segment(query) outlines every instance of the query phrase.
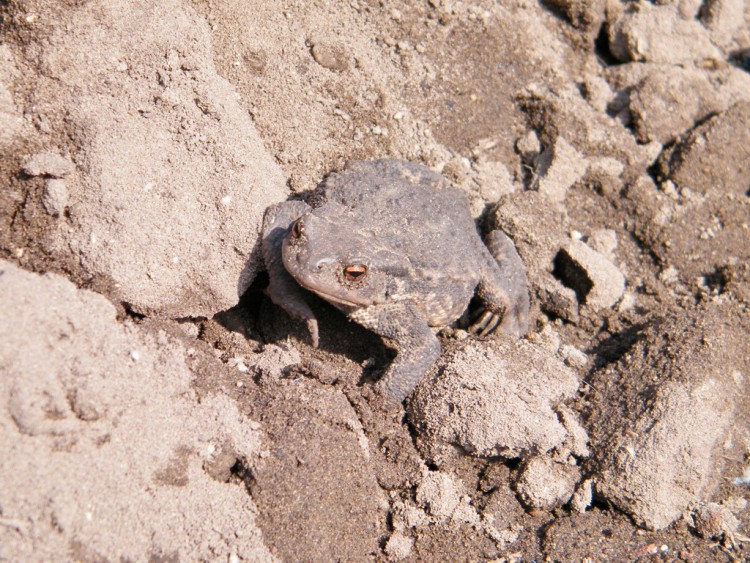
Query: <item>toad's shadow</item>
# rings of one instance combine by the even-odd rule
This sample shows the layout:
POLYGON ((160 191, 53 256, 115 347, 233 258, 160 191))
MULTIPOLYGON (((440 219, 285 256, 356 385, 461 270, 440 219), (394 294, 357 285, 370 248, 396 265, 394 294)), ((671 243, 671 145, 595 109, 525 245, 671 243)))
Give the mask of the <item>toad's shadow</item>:
MULTIPOLYGON (((292 318, 281 308, 273 304, 264 292, 269 282, 267 272, 260 272, 242 296, 237 306, 215 315, 215 320, 227 330, 238 333, 247 338, 263 343, 275 343, 290 337, 301 347, 307 347, 311 353, 315 354, 305 322, 292 318)), ((368 367, 374 370, 371 378, 366 372, 365 379, 375 378, 393 359, 395 352, 386 347, 380 336, 351 321, 341 312, 314 294, 306 291, 305 298, 318 321, 320 334, 319 350, 325 354, 341 355, 360 365, 367 363, 368 367)))

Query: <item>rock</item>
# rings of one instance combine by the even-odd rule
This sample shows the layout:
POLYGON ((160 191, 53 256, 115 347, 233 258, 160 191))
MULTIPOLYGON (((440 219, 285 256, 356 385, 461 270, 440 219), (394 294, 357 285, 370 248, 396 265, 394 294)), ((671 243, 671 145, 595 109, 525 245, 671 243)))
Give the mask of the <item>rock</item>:
POLYGON ((547 198, 538 192, 526 190, 502 197, 488 215, 490 229, 502 229, 512 238, 525 266, 533 297, 532 301, 538 302, 543 310, 551 313, 560 318, 573 322, 578 322, 578 302, 574 291, 562 285, 552 274, 554 267, 554 259, 566 239, 569 221, 565 210, 556 205, 549 205, 547 198))
POLYGON ((574 27, 595 31, 599 29, 600 25, 604 18, 605 0, 596 0, 592 1, 582 0, 544 0, 543 3, 561 12, 574 27))
POLYGON ((742 476, 734 478, 732 482, 736 485, 743 485, 750 486, 750 465, 745 467, 742 476))
POLYGON ((25 174, 32 176, 46 176, 54 178, 63 178, 74 171, 75 165, 68 159, 53 151, 46 151, 38 153, 27 159, 24 163, 22 168, 25 174))
POLYGON ((583 88, 583 92, 588 103, 597 111, 601 113, 606 112, 608 107, 614 96, 613 92, 606 80, 600 75, 591 73, 584 76, 583 88))
POLYGON ((728 508, 716 503, 706 503, 698 506, 692 513, 692 518, 694 527, 699 536, 705 539, 709 539, 736 532, 739 528, 739 522, 732 512, 728 508))
POLYGON ((693 68, 684 68, 668 65, 649 65, 654 67, 640 83, 635 86, 629 97, 629 108, 638 141, 642 143, 657 141, 665 146, 714 111, 724 110, 723 103, 703 72, 693 68), (690 92, 691 96, 685 96, 684 92, 690 92))
POLYGON ((653 147, 639 145, 631 130, 627 129, 619 119, 611 116, 606 112, 597 111, 583 96, 580 89, 562 84, 553 90, 542 88, 528 88, 519 95, 519 102, 526 113, 529 121, 528 127, 533 127, 545 147, 553 146, 561 136, 587 157, 607 157, 617 159, 628 167, 649 166, 653 160, 653 147))
POLYGON ((583 369, 587 367, 589 363, 589 358, 585 353, 570 345, 565 345, 560 347, 560 357, 562 358, 566 365, 576 369, 583 369))
POLYGON ((578 298, 574 290, 563 285, 557 280, 551 277, 543 279, 535 283, 535 291, 542 310, 553 315, 558 318, 577 324, 579 320, 579 305, 578 298))
POLYGON ((396 560, 406 559, 411 553, 414 542, 413 538, 398 531, 393 531, 385 546, 385 551, 388 556, 396 560))
POLYGON ((593 483, 591 479, 587 479, 579 484, 570 502, 572 510, 579 513, 584 513, 591 505, 593 498, 593 483))
POLYGON ((636 8, 625 12, 617 19, 609 22, 609 38, 610 52, 621 62, 637 61, 676 64, 686 64, 701 61, 705 59, 722 60, 724 55, 712 44, 708 31, 697 20, 686 20, 680 17, 675 6, 656 6, 649 3, 639 3, 636 8))
POLYGON ((451 519, 459 506, 463 494, 450 474, 438 471, 429 471, 424 474, 416 491, 416 501, 422 508, 439 522, 445 522, 451 519))
POLYGON ((742 402, 748 395, 748 380, 740 374, 750 373, 750 351, 746 336, 750 323, 743 312, 728 302, 704 307, 689 314, 683 309, 677 310, 647 327, 619 361, 594 373, 590 384, 599 391, 591 399, 593 410, 588 422, 595 460, 592 466, 597 494, 628 514, 640 525, 654 530, 668 526, 692 505, 710 498, 724 480, 722 469, 725 455, 732 456, 732 448, 741 456, 742 433, 747 429, 739 420, 742 402))
POLYGON ((62 216, 68 204, 68 190, 65 180, 54 178, 47 178, 45 182, 45 190, 42 199, 42 203, 46 211, 51 215, 57 217, 62 216))
POLYGON ((553 259, 564 242, 569 223, 569 219, 565 210, 549 204, 548 200, 540 193, 528 190, 502 197, 491 210, 488 215, 490 229, 502 229, 513 240, 526 268, 529 280, 532 284, 546 272, 551 273, 553 268, 553 259))
POLYGON ((516 489, 523 503, 530 508, 549 510, 567 503, 573 495, 576 484, 580 478, 580 467, 557 462, 546 456, 538 456, 532 458, 524 464, 519 479, 516 484, 516 489))
POLYGON ((417 504, 431 516, 431 523, 447 524, 458 526, 465 524, 475 526, 480 523, 480 516, 472 505, 470 497, 463 493, 464 486, 462 482, 458 481, 448 473, 428 470, 423 473, 420 483, 417 488, 415 497, 417 504))
POLYGON ((270 343, 264 346, 262 353, 249 357, 247 360, 248 367, 252 369, 256 373, 260 372, 275 379, 279 379, 283 376, 286 369, 290 366, 300 364, 301 360, 300 354, 296 348, 285 346, 280 346, 270 343))
POLYGON ((623 173, 626 167, 619 160, 609 157, 595 157, 589 159, 588 175, 604 176, 612 178, 619 178, 623 173))
POLYGON ((500 162, 481 159, 474 166, 477 174, 476 181, 479 185, 480 194, 483 200, 490 203, 497 202, 501 196, 507 195, 516 191, 512 178, 506 166, 500 162))
POLYGON ((545 150, 538 159, 538 171, 539 177, 537 188, 539 192, 555 202, 562 203, 569 188, 585 175, 588 164, 585 158, 571 145, 563 137, 558 137, 552 149, 545 150))
POLYGON ((709 119, 694 129, 683 142, 678 144, 670 154, 666 154, 660 163, 662 172, 672 180, 678 188, 689 188, 696 192, 705 193, 710 189, 732 192, 738 195, 745 195, 750 187, 750 102, 739 102, 724 112, 709 119))
POLYGON ((612 262, 614 259, 614 252, 616 249, 618 244, 616 231, 609 229, 599 229, 592 232, 587 241, 588 245, 595 251, 599 253, 612 262))
POLYGON ((541 145, 538 137, 534 130, 530 130, 516 140, 516 150, 526 162, 533 162, 537 157, 541 151, 541 145))
POLYGON ((563 283, 575 291, 579 302, 594 312, 611 307, 621 298, 625 290, 625 278, 618 268, 603 255, 595 251, 581 240, 571 240, 560 252, 556 258, 556 274, 563 283))
POLYGON ((453 182, 459 185, 464 185, 469 178, 471 171, 471 162, 467 157, 455 156, 445 163, 442 169, 442 174, 453 182))
POLYGON ((454 457, 456 445, 464 452, 483 457, 501 456, 507 458, 523 456, 533 452, 544 453, 561 446, 569 435, 554 409, 575 394, 578 384, 577 376, 553 355, 526 341, 505 339, 494 342, 467 341, 458 349, 444 356, 438 368, 439 376, 425 378, 418 387, 407 411, 409 419, 417 431, 417 447, 423 455, 439 464, 454 457))
POLYGON ((20 114, 15 107, 11 93, 1 81, 0 84, 0 146, 4 146, 12 141, 15 135, 20 131, 23 122, 20 114))
POLYGON ((711 33, 711 38, 713 42, 722 47, 727 47, 731 46, 735 32, 741 28, 745 21, 745 4, 744 0, 705 0, 702 12, 704 23, 711 33))
POLYGON ((414 529, 429 526, 432 520, 423 509, 415 505, 411 500, 407 501, 396 499, 391 503, 391 515, 394 531, 404 531, 408 529, 414 529))
MULTIPOLYGON (((564 405, 560 405, 557 409, 558 415, 568 434, 565 445, 567 447, 559 448, 559 452, 562 457, 571 454, 579 458, 586 458, 590 455, 589 442, 589 437, 585 429, 579 421, 577 416, 571 409, 564 405)), ((560 353, 565 354, 566 348, 573 348, 570 346, 563 346, 560 353)))
MULTIPOLYGON (((80 275, 117 288, 115 299, 125 301, 137 312, 168 317, 207 317, 234 306, 262 266, 256 243, 265 207, 287 198, 286 180, 279 166, 268 153, 234 87, 217 73, 209 27, 192 8, 176 0, 154 3, 137 0, 127 9, 100 10, 91 3, 77 8, 75 27, 57 26, 39 48, 38 59, 45 72, 37 78, 46 96, 67 109, 60 134, 70 137, 77 165, 75 184, 69 181, 70 199, 67 212, 78 228, 58 231, 59 244, 81 268, 80 275), (119 57, 138 62, 136 71, 114 71, 119 57)), ((71 165, 55 158, 62 168, 38 167, 33 159, 26 165, 30 174, 63 174, 71 165)))
POLYGON ((342 72, 348 70, 350 66, 350 57, 343 46, 323 41, 313 41, 310 51, 313 57, 316 62, 325 68, 337 72, 342 72))
MULTIPOLYGON (((623 122, 635 125, 634 118, 638 119, 637 113, 643 113, 642 124, 645 130, 658 137, 658 128, 648 125, 648 114, 662 121, 664 126, 676 131, 688 131, 713 113, 723 112, 736 103, 750 100, 750 74, 733 65, 720 65, 709 72, 692 65, 682 66, 660 63, 638 63, 622 64, 607 68, 606 74, 610 85, 618 93, 608 107, 608 111, 616 113, 623 122), (680 128, 672 125, 664 115, 672 111, 677 112, 683 124, 693 112, 697 110, 695 122, 680 128), (675 93, 680 91, 676 84, 683 84, 685 89, 696 87, 695 100, 686 100, 675 93)), ((662 143, 655 140, 649 144, 657 146, 662 150, 662 143)))
POLYGON ((546 352, 553 355, 558 353, 560 351, 561 343, 561 337, 557 330, 554 329, 552 323, 544 323, 541 330, 530 333, 529 338, 533 343, 546 352))
MULTIPOLYGON (((258 457, 263 440, 258 424, 246 417, 226 394, 204 393, 199 400, 193 385, 196 376, 185 363, 189 353, 180 342, 165 333, 118 320, 114 306, 102 296, 79 288, 58 275, 29 273, 8 262, 0 261, 0 392, 0 501, 4 515, 33 525, 33 535, 2 532, 3 555, 19 560, 54 560, 77 544, 117 560, 147 560, 155 553, 189 553, 201 559, 229 559, 232 553, 241 553, 246 560, 267 560, 272 557, 257 526, 257 508, 243 487, 217 481, 216 465, 234 466, 258 457), (232 537, 232 544, 195 542, 195 537, 208 530, 223 538, 232 537)), ((216 374, 223 369, 219 361, 204 357, 205 369, 216 374)))

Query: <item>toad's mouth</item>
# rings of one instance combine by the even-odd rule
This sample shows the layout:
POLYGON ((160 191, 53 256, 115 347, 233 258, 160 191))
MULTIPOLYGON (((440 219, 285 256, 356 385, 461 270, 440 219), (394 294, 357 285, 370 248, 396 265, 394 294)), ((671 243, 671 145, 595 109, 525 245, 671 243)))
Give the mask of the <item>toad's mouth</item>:
POLYGON ((332 295, 329 293, 322 292, 318 290, 310 288, 306 288, 325 300, 331 302, 341 305, 350 306, 356 306, 360 304, 358 302, 343 299, 337 296, 332 295))
POLYGON ((320 289, 320 287, 311 280, 308 280, 301 276, 294 276, 297 283, 305 289, 310 291, 326 301, 339 306, 347 308, 354 308, 368 305, 361 300, 356 299, 356 295, 351 295, 351 298, 341 293, 333 293, 329 291, 320 289))

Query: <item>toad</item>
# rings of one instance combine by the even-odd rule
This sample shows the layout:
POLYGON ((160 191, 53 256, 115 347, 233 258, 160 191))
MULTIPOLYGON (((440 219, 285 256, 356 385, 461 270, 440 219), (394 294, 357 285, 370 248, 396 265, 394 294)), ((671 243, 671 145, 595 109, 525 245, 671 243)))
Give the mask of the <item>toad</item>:
POLYGON ((424 166, 395 159, 352 162, 343 171, 330 174, 314 193, 319 202, 313 207, 302 201, 289 201, 269 207, 264 218, 262 250, 269 276, 268 297, 293 317, 305 321, 314 346, 318 346, 318 324, 306 300, 306 291, 313 292, 346 314, 348 318, 377 333, 396 349, 397 355, 377 385, 391 404, 398 404, 406 398, 438 358, 441 348, 433 328, 446 326, 461 317, 475 293, 484 307, 468 330, 481 336, 497 330, 520 337, 527 332, 529 303, 525 270, 512 242, 503 231, 491 231, 483 243, 470 212, 467 195, 424 166))

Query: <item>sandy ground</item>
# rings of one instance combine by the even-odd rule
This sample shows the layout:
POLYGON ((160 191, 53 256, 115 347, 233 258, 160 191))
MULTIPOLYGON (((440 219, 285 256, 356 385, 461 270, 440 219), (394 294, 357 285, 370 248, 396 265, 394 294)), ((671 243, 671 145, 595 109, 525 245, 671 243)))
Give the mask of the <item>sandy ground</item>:
POLYGON ((7 0, 0 7, 0 561, 173 561, 491 560, 498 561, 741 561, 750 556, 750 4, 741 0, 582 1, 273 1, 7 0), (399 412, 384 410, 371 389, 394 355, 379 339, 319 300, 311 302, 321 327, 321 348, 311 348, 304 328, 266 300, 258 236, 265 207, 317 186, 324 175, 351 160, 388 156, 424 163, 466 190, 481 228, 502 228, 512 237, 528 270, 532 301, 531 333, 524 340, 470 338, 459 325, 439 332, 444 355, 399 412))

